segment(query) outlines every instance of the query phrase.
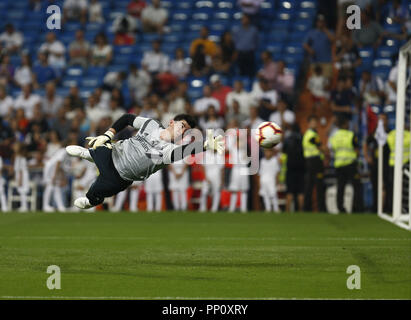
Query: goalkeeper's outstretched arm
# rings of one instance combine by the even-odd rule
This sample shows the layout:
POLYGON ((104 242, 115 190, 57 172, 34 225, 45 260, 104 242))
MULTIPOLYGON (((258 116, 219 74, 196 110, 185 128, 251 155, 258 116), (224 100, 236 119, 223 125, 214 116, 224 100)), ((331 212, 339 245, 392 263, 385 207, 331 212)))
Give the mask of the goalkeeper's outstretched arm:
POLYGON ((109 142, 113 139, 115 134, 121 131, 128 126, 132 126, 138 130, 148 119, 143 117, 139 117, 135 115, 131 114, 125 114, 116 121, 114 123, 104 134, 97 137, 87 137, 88 142, 89 146, 94 149, 109 142))
POLYGON ((225 149, 224 144, 224 137, 220 135, 216 137, 214 137, 212 128, 211 130, 207 130, 207 136, 205 142, 200 141, 196 141, 179 147, 173 150, 171 154, 171 161, 174 162, 183 159, 188 156, 208 150, 213 150, 220 154, 223 154, 225 149))

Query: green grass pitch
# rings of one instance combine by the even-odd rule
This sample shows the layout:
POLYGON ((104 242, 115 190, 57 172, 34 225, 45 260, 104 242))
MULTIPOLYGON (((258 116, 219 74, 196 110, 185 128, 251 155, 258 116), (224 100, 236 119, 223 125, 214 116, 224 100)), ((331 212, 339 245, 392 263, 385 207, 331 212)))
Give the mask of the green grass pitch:
POLYGON ((138 213, 85 212, 79 213, 0 213, 0 299, 90 298, 99 299, 201 299, 216 298, 255 299, 293 298, 300 299, 411 299, 411 233, 401 229, 370 214, 337 215, 302 213, 270 214, 255 212, 245 214, 184 212, 138 213), (61 271, 61 290, 49 290, 45 284, 49 276, 46 272, 48 265, 58 265, 61 271), (358 265, 361 271, 361 290, 347 290, 347 267, 351 265, 358 265))

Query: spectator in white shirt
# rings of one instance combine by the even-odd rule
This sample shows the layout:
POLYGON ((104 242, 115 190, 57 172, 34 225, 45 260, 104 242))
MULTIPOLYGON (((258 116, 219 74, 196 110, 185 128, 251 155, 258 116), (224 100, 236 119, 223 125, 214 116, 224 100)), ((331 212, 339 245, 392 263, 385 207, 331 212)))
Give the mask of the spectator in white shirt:
POLYGON ((82 23, 86 23, 87 19, 87 9, 88 5, 87 0, 65 0, 63 6, 63 23, 64 23, 68 21, 78 21, 82 23))
POLYGON ((13 99, 11 96, 7 95, 7 92, 5 88, 6 87, 0 86, 0 118, 1 116, 4 120, 5 117, 11 116, 11 115, 13 108, 13 99))
POLYGON ((187 61, 184 56, 184 50, 181 48, 177 48, 175 54, 175 59, 171 61, 170 68, 170 72, 176 76, 180 79, 182 79, 186 78, 190 71, 190 65, 187 61))
POLYGON ((278 61, 277 66, 277 76, 276 74, 274 89, 278 91, 281 94, 289 95, 293 93, 293 90, 295 82, 295 76, 290 72, 285 69, 285 65, 284 61, 278 61))
POLYGON ((91 121, 90 132, 95 132, 95 129, 100 120, 109 115, 109 111, 106 109, 100 108, 97 103, 97 102, 96 98, 94 94, 90 95, 88 99, 85 107, 87 118, 91 121))
POLYGON ((85 68, 87 67, 89 59, 90 51, 91 46, 89 42, 84 39, 84 32, 81 30, 77 30, 75 36, 75 40, 70 43, 69 48, 70 61, 69 64, 72 65, 79 65, 85 68))
POLYGON ((124 81, 126 80, 127 76, 126 72, 122 71, 118 72, 116 71, 112 71, 107 73, 104 77, 103 82, 103 90, 110 91, 114 89, 115 88, 121 89, 123 86, 124 81))
POLYGON ((54 81, 50 81, 46 83, 45 90, 45 95, 42 99, 42 109, 45 115, 49 118, 54 117, 57 113, 63 103, 63 98, 60 96, 56 94, 56 87, 54 81))
POLYGON ((106 66, 111 62, 112 58, 112 46, 108 44, 107 38, 104 33, 101 33, 96 36, 95 40, 95 44, 92 48, 92 57, 91 64, 94 66, 106 66))
POLYGON ((21 109, 23 109, 26 116, 29 120, 33 117, 33 110, 36 105, 41 104, 41 100, 39 95, 32 93, 32 88, 30 84, 29 84, 22 86, 22 92, 18 97, 15 102, 14 107, 16 110, 21 109))
POLYGON ((280 100, 277 104, 277 111, 273 112, 270 116, 269 121, 274 122, 280 126, 284 131, 290 129, 291 125, 295 123, 295 113, 292 111, 287 109, 287 105, 285 101, 284 100, 280 100))
POLYGON ((385 85, 386 103, 389 104, 396 104, 397 90, 398 67, 398 63, 391 68, 387 81, 386 80, 385 85))
POLYGON ((137 103, 141 103, 143 98, 149 93, 150 87, 152 80, 150 74, 143 68, 138 69, 135 64, 130 64, 130 70, 129 75, 127 80, 128 84, 128 87, 130 91, 130 96, 134 98, 137 103))
POLYGON ((245 115, 249 115, 250 101, 250 94, 246 91, 244 90, 242 81, 240 80, 235 80, 233 88, 234 90, 228 93, 226 97, 226 106, 228 107, 228 111, 229 113, 233 112, 233 101, 237 101, 239 105, 239 112, 245 115))
POLYGON ((224 126, 224 121, 217 113, 215 107, 211 104, 210 104, 205 115, 204 116, 200 118, 199 123, 200 126, 203 130, 204 134, 206 134, 207 129, 215 129, 213 130, 222 129, 224 126))
POLYGON ((258 107, 256 106, 251 106, 249 112, 249 119, 245 120, 242 125, 244 127, 251 129, 257 129, 260 124, 265 121, 263 119, 259 117, 258 112, 258 107))
POLYGON ((29 55, 23 55, 22 58, 22 65, 17 68, 14 75, 14 79, 16 83, 19 87, 21 87, 27 84, 32 84, 33 82, 33 75, 31 61, 29 55))
POLYGON ((50 66, 54 69, 61 69, 65 68, 66 64, 65 54, 66 50, 64 44, 60 41, 56 39, 56 33, 50 32, 46 36, 46 42, 41 45, 39 51, 48 55, 48 62, 50 66))
POLYGON ((111 98, 110 101, 110 107, 109 114, 111 117, 113 122, 117 121, 120 117, 124 115, 126 112, 123 108, 119 106, 118 100, 114 98, 111 98))
POLYGON ((141 17, 143 29, 144 32, 151 32, 162 33, 165 24, 166 24, 168 16, 168 12, 166 9, 162 8, 160 4, 160 0, 152 0, 152 4, 144 8, 141 14, 141 17))
POLYGON ((153 50, 145 52, 143 57, 142 64, 151 74, 153 74, 161 72, 165 72, 169 70, 169 59, 167 55, 162 52, 161 51, 161 44, 160 40, 155 40, 152 42, 152 46, 153 50))
POLYGON ((255 84, 251 93, 252 101, 253 104, 259 106, 259 114, 262 119, 268 121, 270 114, 274 111, 276 111, 276 106, 278 99, 278 94, 274 89, 270 89, 268 81, 264 78, 260 78, 258 84, 255 84))
POLYGON ((169 110, 176 115, 181 113, 185 113, 186 100, 185 99, 180 89, 180 88, 173 90, 169 93, 168 97, 169 101, 169 110))
POLYGON ((99 0, 91 0, 89 6, 88 6, 89 22, 96 23, 103 23, 105 20, 103 15, 102 6, 98 1, 99 0))
POLYGON ((194 112, 196 116, 200 117, 206 114, 207 111, 210 106, 214 106, 216 111, 220 113, 220 105, 219 101, 215 98, 211 96, 211 89, 209 85, 204 85, 203 90, 203 97, 199 99, 196 100, 194 104, 194 112))
POLYGON ((20 50, 23 43, 23 36, 20 32, 16 31, 13 25, 9 23, 5 26, 5 30, 4 32, 0 34, 0 42, 4 47, 9 54, 17 53, 20 50))

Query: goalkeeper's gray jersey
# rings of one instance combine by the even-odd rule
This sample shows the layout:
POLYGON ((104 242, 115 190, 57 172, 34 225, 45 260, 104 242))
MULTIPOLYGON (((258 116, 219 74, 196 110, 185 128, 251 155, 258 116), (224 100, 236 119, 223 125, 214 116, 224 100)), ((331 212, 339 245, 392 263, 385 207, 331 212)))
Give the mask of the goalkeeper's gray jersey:
POLYGON ((140 117, 136 117, 133 123, 134 128, 139 129, 136 135, 130 138, 113 144, 112 153, 112 157, 114 165, 121 177, 126 180, 135 181, 139 181, 144 180, 152 174, 165 166, 171 162, 171 153, 178 145, 160 139, 160 132, 165 129, 160 122, 152 119, 140 117))

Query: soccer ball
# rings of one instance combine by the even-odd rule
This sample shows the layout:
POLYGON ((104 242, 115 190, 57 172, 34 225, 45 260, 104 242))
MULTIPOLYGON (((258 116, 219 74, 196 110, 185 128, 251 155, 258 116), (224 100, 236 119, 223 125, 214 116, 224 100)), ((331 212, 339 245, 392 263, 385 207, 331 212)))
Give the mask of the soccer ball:
POLYGON ((281 140, 282 135, 282 131, 281 127, 277 124, 273 122, 262 122, 258 127, 255 134, 255 138, 261 147, 266 148, 271 148, 278 144, 281 140))

